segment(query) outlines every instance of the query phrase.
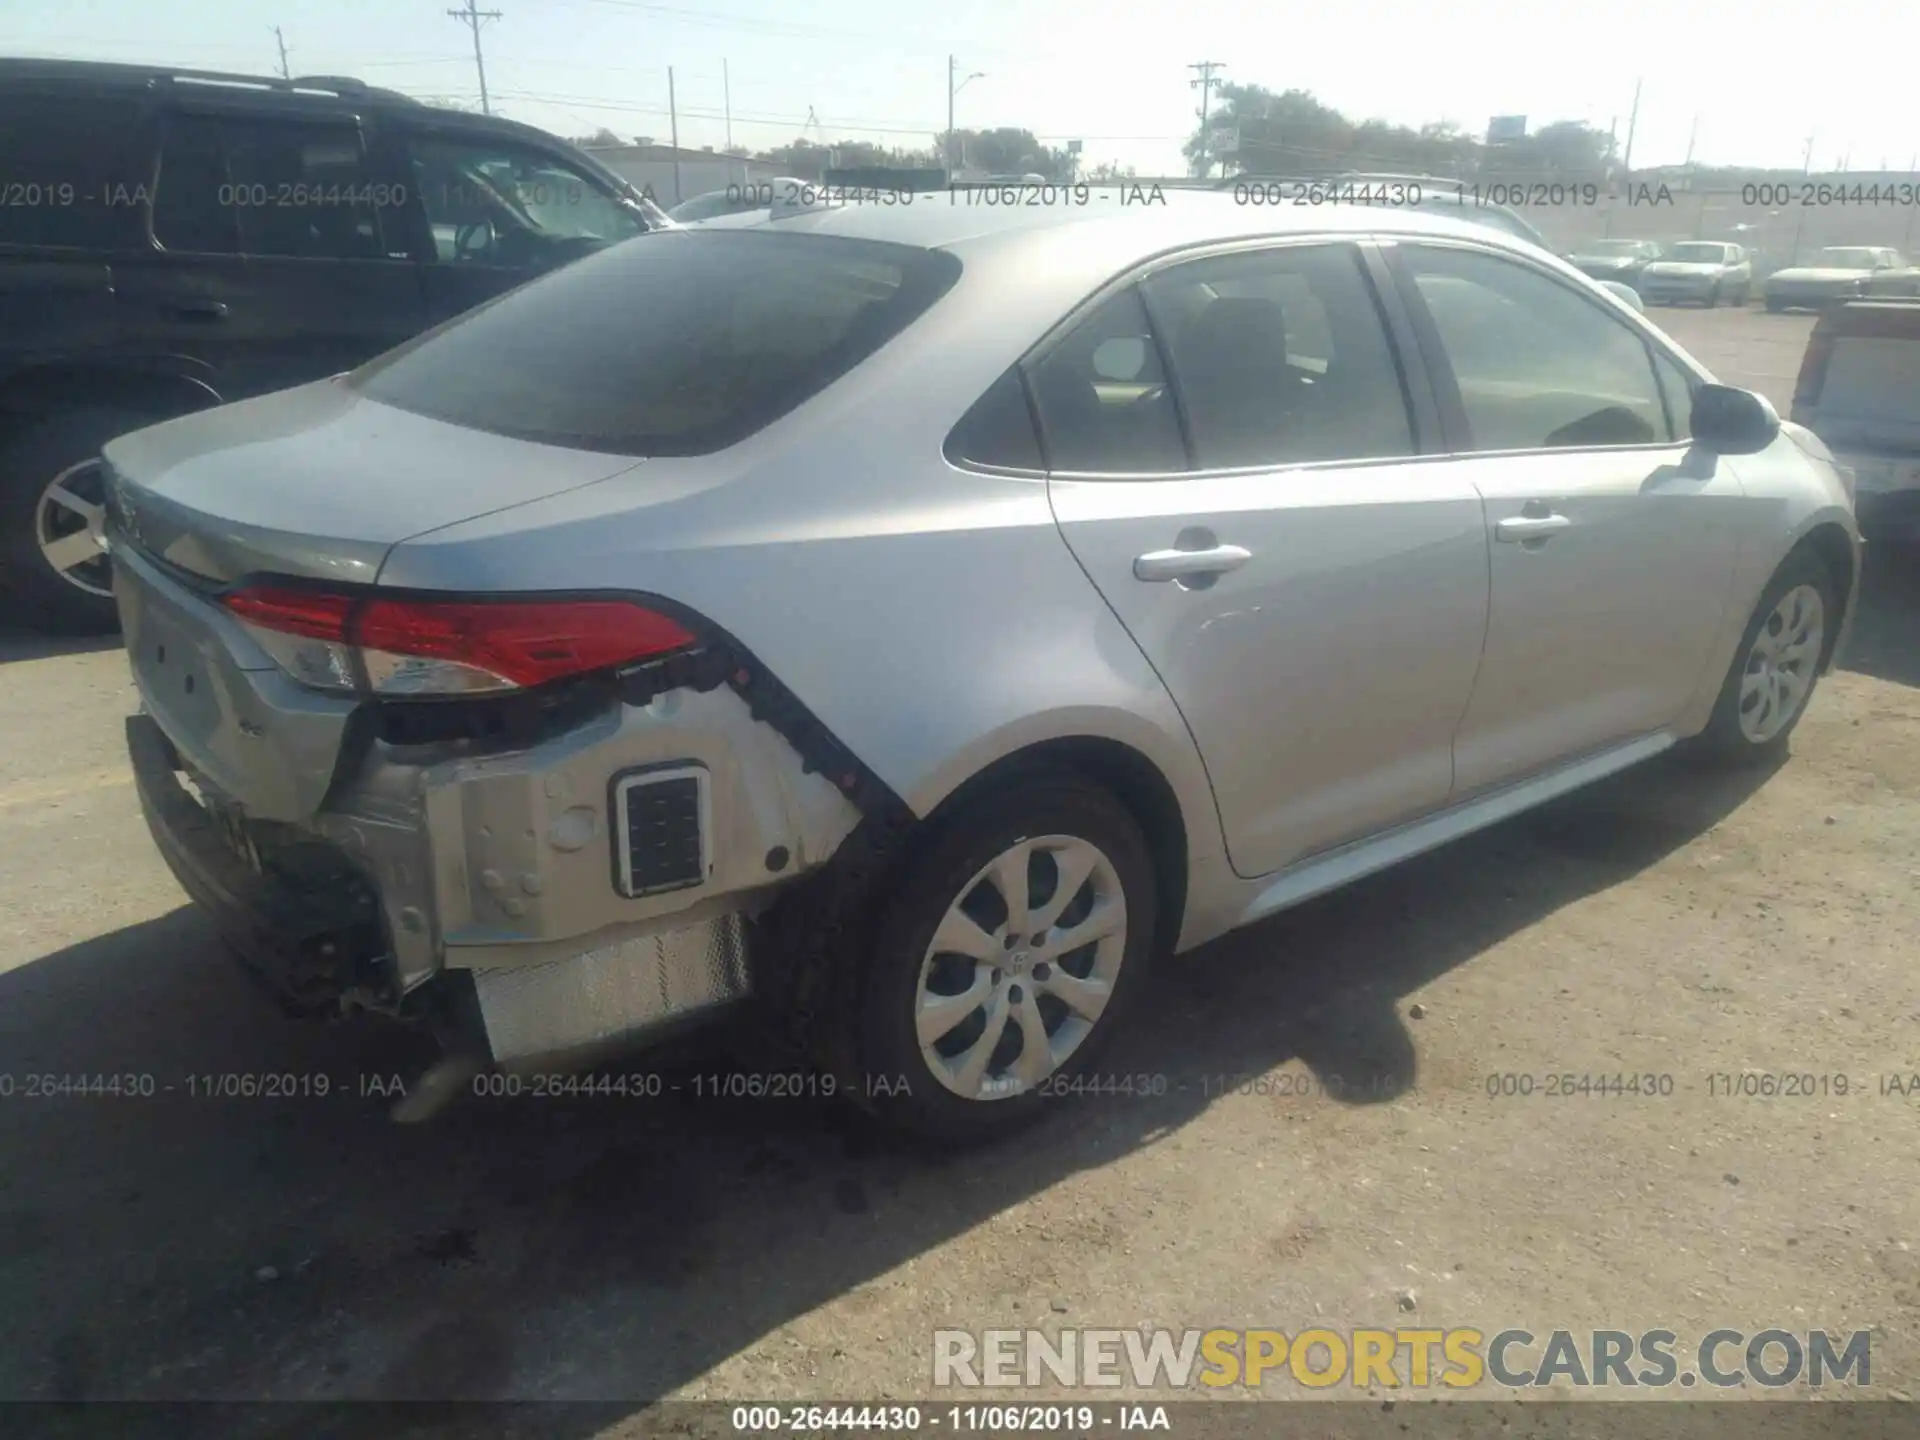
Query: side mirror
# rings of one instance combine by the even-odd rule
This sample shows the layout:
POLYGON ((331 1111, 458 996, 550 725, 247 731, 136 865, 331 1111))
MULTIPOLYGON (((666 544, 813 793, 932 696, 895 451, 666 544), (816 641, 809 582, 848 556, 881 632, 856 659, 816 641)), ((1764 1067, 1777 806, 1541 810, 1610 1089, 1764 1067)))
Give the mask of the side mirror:
POLYGON ((1780 433, 1781 423, 1776 411, 1765 397, 1754 392, 1716 384, 1699 386, 1694 392, 1691 419, 1691 439, 1696 446, 1719 455, 1743 455, 1757 453, 1767 448, 1780 433))

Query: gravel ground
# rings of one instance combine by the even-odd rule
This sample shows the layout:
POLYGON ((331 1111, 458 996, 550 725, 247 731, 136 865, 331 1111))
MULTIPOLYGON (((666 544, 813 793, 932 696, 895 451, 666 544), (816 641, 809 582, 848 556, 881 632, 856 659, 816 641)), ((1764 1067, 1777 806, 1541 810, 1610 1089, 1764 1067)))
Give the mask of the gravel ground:
MULTIPOLYGON (((1164 1096, 1087 1098, 1066 1118, 985 1153, 930 1158, 878 1141, 833 1108, 805 1102, 476 1102, 423 1129, 395 1128, 361 1088, 408 1066, 409 1043, 378 1030, 292 1027, 244 987, 153 854, 126 777, 118 727, 131 695, 120 653, 0 636, 0 1071, 151 1075, 152 1098, 0 1099, 0 1398, 578 1397, 614 1401, 579 1433, 639 1425, 618 1418, 650 1398, 925 1398, 935 1328, 1425 1326, 1713 1330, 1873 1328, 1875 1392, 1903 1391, 1920 1376, 1920 1095, 1884 1094, 1885 1077, 1919 1073, 1920 567, 1876 555, 1854 651, 1819 692, 1784 767, 1761 777, 1707 779, 1666 759, 1164 966, 1112 1068, 1166 1078, 1164 1096), (1668 1096, 1488 1097, 1489 1075, 1671 1075, 1668 1096), (330 1077, 329 1098, 208 1100, 189 1093, 196 1074, 271 1071, 330 1077), (1848 1077, 1848 1097, 1724 1098, 1710 1077, 1755 1070, 1848 1077)), ((1804 322, 1756 312, 1654 314, 1727 379, 1789 388, 1804 322)))

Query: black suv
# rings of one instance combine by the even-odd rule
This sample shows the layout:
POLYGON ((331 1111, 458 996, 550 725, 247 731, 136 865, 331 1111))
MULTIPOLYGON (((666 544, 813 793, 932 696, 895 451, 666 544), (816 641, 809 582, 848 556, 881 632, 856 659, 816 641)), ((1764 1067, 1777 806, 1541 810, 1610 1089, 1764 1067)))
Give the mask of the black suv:
POLYGON ((586 154, 525 124, 429 107, 397 93, 334 77, 281 80, 110 64, 0 59, 0 600, 7 615, 64 632, 106 632, 116 625, 108 560, 99 543, 98 450, 113 436, 177 414, 339 373, 537 274, 615 241, 670 223, 649 198, 586 154))

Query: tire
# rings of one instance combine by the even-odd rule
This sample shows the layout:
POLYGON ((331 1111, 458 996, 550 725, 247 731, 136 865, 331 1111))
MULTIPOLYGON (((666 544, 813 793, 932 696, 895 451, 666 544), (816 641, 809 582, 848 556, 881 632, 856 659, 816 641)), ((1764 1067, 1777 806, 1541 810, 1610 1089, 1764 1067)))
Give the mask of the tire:
POLYGON ((64 573, 49 555, 47 545, 64 540, 74 545, 87 532, 90 514, 66 502, 65 496, 96 507, 99 503, 97 459, 102 446, 115 437, 155 422, 156 416, 103 408, 86 408, 57 413, 12 435, 0 448, 0 586, 27 623, 45 632, 78 635, 108 634, 118 629, 118 615, 111 593, 111 570, 104 554, 82 559, 64 573))
POLYGON ((1098 1059, 1142 984, 1152 956, 1157 916, 1153 865, 1145 839, 1131 813, 1105 790, 1071 773, 1048 768, 996 785, 939 822, 903 863, 876 918, 859 988, 855 1056, 868 1088, 867 1106, 887 1125, 920 1138, 955 1144, 982 1141, 1014 1132, 1059 1104, 1062 1093, 1098 1059), (1029 926, 1039 925, 1051 908, 1069 930, 1116 914, 1122 928, 1104 940, 1066 952, 1008 943, 1006 899, 989 871, 1023 848, 1031 853, 1019 879, 1028 885, 1029 926), (1052 1068, 1023 1069, 1036 1020, 1049 1037, 1050 1051, 1070 1046, 1052 1068), (1056 906, 1060 857, 1093 865, 1063 909, 1056 906), (1108 982, 1103 1005, 1090 1021, 1060 1000, 1069 980, 1086 1005, 1103 973, 1108 982), (976 956, 931 950, 942 925, 979 947, 976 956), (920 1041, 921 1016, 945 996, 955 1002, 932 1012, 931 1025, 952 1022, 929 1036, 930 1060, 920 1041), (969 1059, 982 1077, 967 1096, 969 1059), (1063 841, 1059 850, 1035 841, 1063 841), (990 1024, 1000 1039, 986 1041, 990 1024))
POLYGON ((1787 307, 1783 301, 1768 297, 1764 302, 1766 311, 1773 314, 1783 313, 1787 307))
MULTIPOLYGON (((1834 643, 1840 618, 1838 588, 1826 566, 1815 555, 1802 551, 1788 557, 1763 592, 1746 627, 1706 728, 1693 742, 1698 753, 1714 762, 1737 765, 1762 765, 1775 762, 1786 753, 1790 736, 1804 715, 1816 687, 1819 669, 1834 643), (1787 599, 1803 589, 1816 593, 1819 603, 1817 638, 1809 634, 1798 664, 1791 669, 1769 663, 1763 673, 1787 672, 1803 678, 1802 687, 1785 686, 1791 696, 1783 718, 1773 717, 1768 725, 1750 726, 1743 721, 1744 683, 1760 658, 1757 649, 1764 629, 1774 636, 1793 633, 1791 622, 1774 628, 1787 599)), ((1759 701, 1764 709, 1766 686, 1762 686, 1759 701)), ((1780 690, 1773 691, 1778 704, 1784 698, 1780 690)))
POLYGON ((1710 290, 1703 302, 1703 308, 1711 310, 1717 308, 1722 298, 1720 285, 1716 283, 1710 290))

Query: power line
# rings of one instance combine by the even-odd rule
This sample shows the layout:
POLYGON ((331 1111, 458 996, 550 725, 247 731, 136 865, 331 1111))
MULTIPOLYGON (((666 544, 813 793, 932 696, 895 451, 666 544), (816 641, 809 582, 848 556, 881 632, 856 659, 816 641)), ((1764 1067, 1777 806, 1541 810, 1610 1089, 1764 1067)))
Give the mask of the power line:
POLYGON ((481 25, 487 20, 498 20, 504 17, 498 10, 480 11, 475 8, 475 0, 466 0, 466 8, 462 10, 448 10, 446 14, 468 25, 472 33, 475 64, 479 82, 480 96, 483 114, 491 114, 486 82, 480 35, 481 25))

